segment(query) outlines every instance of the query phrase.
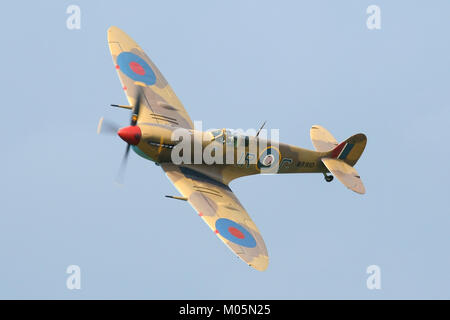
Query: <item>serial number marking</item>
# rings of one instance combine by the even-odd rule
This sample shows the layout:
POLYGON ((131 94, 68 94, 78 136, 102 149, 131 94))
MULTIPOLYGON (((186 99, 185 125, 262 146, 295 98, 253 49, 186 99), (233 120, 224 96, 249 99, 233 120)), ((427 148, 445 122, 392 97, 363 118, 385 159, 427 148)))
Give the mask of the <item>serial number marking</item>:
POLYGON ((311 168, 315 167, 315 162, 309 162, 303 161, 299 161, 296 166, 298 167, 302 167, 311 168))

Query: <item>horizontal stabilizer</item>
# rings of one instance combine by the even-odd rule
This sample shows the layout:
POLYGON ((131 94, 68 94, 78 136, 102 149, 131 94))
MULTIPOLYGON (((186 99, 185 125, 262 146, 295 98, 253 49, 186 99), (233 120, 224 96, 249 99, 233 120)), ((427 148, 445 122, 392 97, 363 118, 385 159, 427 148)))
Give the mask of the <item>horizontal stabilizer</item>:
POLYGON ((363 194, 365 193, 365 188, 363 184, 357 171, 351 166, 346 163, 342 160, 329 158, 322 158, 322 162, 335 177, 348 188, 358 193, 363 194))
POLYGON ((326 152, 332 150, 337 146, 338 146, 338 142, 336 140, 328 130, 319 125, 314 125, 310 130, 310 134, 311 140, 316 150, 320 152, 326 152))

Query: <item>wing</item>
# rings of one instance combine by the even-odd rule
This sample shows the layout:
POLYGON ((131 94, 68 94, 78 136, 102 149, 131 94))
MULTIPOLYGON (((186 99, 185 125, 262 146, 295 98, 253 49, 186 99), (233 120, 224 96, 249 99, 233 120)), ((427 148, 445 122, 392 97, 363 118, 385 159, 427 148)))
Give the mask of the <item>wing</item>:
POLYGON ((249 265, 258 270, 262 271, 266 269, 269 261, 266 246, 256 226, 232 191, 228 186, 197 171, 186 167, 169 164, 160 164, 168 177, 179 191, 188 201, 206 223, 230 249, 249 265))
POLYGON ((135 41, 119 28, 113 26, 108 29, 108 41, 113 61, 130 105, 134 105, 139 87, 141 87, 144 95, 141 106, 139 117, 139 122, 144 122, 157 123, 186 128, 193 128, 192 122, 183 106, 166 80, 157 68, 141 48, 135 41))

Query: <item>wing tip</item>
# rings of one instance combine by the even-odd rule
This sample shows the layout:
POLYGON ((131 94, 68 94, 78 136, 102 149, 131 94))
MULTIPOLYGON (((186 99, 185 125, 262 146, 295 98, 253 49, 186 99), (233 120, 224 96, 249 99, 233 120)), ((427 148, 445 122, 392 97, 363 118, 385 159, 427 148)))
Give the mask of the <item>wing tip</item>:
POLYGON ((267 270, 269 264, 269 260, 268 256, 262 256, 258 258, 256 258, 251 262, 246 264, 248 264, 251 267, 257 270, 262 272, 267 270))
POLYGON ((110 26, 107 31, 107 36, 108 42, 118 42, 121 40, 126 39, 131 40, 134 42, 130 36, 124 31, 118 27, 116 26, 110 26))
POLYGON ((119 33, 123 33, 123 31, 119 28, 115 26, 110 26, 107 31, 108 36, 108 40, 112 40, 110 39, 115 36, 115 35, 119 33))

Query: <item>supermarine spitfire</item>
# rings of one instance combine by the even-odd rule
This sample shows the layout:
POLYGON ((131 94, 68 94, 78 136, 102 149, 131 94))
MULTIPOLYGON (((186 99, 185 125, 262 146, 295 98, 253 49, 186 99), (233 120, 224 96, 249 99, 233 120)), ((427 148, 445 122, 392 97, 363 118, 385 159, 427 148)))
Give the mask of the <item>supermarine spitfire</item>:
MULTIPOLYGON (((276 173, 322 173, 328 183, 333 179, 333 175, 348 188, 360 194, 366 193, 359 175, 353 167, 360 157, 366 145, 367 140, 364 134, 359 133, 340 143, 323 127, 314 124, 309 133, 315 150, 309 150, 290 145, 267 140, 263 142, 260 136, 238 136, 225 129, 221 130, 200 132, 195 130, 194 125, 183 106, 161 73, 136 42, 116 26, 108 29, 108 41, 113 60, 129 105, 112 105, 132 110, 131 122, 129 126, 119 129, 117 133, 127 144, 123 163, 125 163, 131 148, 139 155, 158 164, 175 186, 182 196, 168 196, 175 199, 186 200, 213 231, 233 252, 250 266, 261 271, 267 269, 269 260, 266 246, 256 226, 228 185, 231 181, 239 177, 263 173, 266 168, 276 168, 276 173), (210 164, 205 161, 176 163, 173 160, 173 153, 181 139, 174 139, 174 131, 180 129, 185 131, 204 148, 211 144, 220 145, 223 151, 224 157, 233 151, 233 162, 226 161, 210 164), (243 161, 240 153, 244 155, 243 161)), ((99 122, 99 132, 103 125, 99 122)), ((194 152, 188 158, 194 158, 194 152)))

